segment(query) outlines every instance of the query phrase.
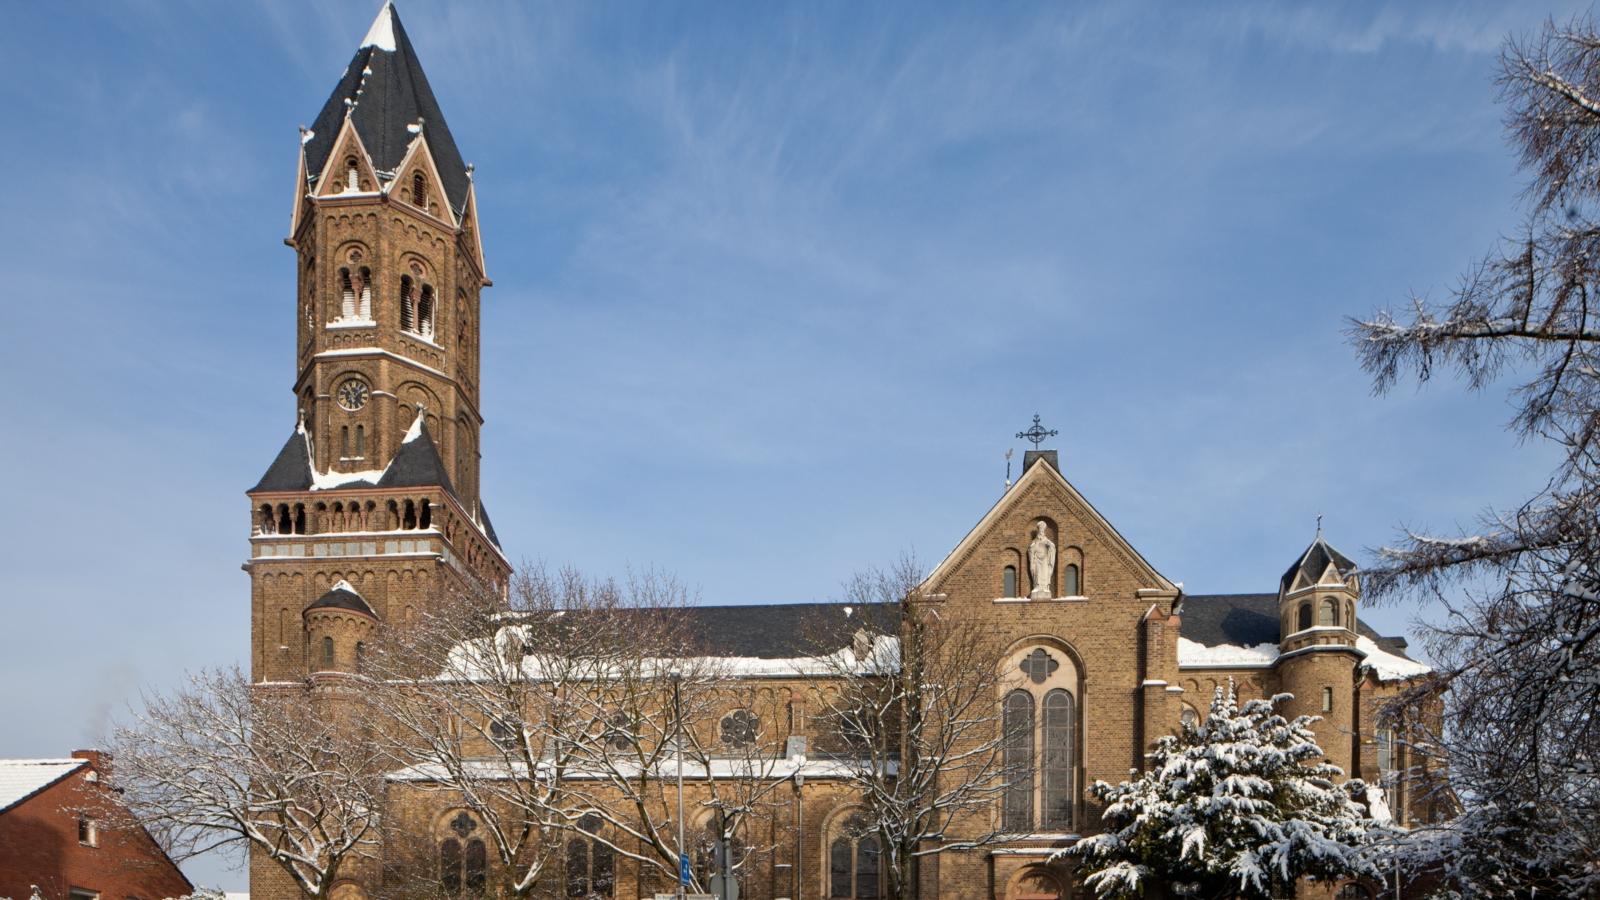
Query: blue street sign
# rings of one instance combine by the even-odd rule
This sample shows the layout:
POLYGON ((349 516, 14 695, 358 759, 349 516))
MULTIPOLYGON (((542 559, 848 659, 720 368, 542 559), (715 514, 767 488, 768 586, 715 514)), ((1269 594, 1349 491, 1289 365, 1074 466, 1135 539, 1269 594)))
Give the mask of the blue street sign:
POLYGON ((680 885, 686 887, 690 884, 690 862, 688 853, 680 853, 680 868, 679 873, 680 881, 680 885))

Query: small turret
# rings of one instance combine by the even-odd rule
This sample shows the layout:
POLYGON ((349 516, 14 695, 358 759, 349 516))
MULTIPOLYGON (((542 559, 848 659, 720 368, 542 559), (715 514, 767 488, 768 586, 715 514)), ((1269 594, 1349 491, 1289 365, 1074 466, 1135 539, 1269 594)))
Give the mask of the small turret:
POLYGON ((1355 563, 1327 543, 1319 530, 1314 540, 1281 577, 1279 597, 1280 625, 1279 677, 1282 690, 1294 696, 1283 711, 1290 716, 1305 715, 1320 717, 1312 727, 1328 761, 1349 773, 1354 756, 1356 713, 1352 702, 1354 673, 1363 655, 1356 647, 1356 609, 1360 588, 1355 563))
POLYGON ((310 646, 309 669, 312 674, 357 673, 361 671, 367 644, 378 621, 370 606, 347 581, 340 580, 304 610, 305 625, 310 646))

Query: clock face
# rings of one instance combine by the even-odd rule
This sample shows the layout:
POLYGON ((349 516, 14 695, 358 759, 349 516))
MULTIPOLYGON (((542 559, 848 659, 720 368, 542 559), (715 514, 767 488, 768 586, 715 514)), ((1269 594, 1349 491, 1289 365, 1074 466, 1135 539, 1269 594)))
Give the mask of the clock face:
POLYGON ((350 379, 343 382, 337 390, 337 401, 342 408, 348 411, 360 410, 367 402, 369 395, 369 389, 366 383, 358 379, 350 379))

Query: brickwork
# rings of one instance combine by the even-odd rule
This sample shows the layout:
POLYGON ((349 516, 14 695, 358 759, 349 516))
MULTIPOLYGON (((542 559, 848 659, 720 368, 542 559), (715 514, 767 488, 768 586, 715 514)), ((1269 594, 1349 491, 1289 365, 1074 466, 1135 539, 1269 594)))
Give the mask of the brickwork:
POLYGON ((189 882, 142 828, 127 822, 114 793, 107 789, 108 757, 91 751, 79 751, 74 756, 92 761, 46 788, 0 813, 0 897, 27 898, 36 884, 45 900, 67 900, 72 890, 92 891, 105 898, 143 898, 147 900, 183 896, 191 891, 189 882), (87 842, 80 840, 80 817, 96 822, 87 842))

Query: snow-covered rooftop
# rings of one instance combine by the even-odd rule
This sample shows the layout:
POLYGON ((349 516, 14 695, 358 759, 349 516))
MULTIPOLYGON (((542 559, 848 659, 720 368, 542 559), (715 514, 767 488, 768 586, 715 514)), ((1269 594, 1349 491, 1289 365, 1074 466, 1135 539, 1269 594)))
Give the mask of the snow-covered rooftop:
POLYGON ((62 759, 10 759, 0 760, 0 812, 7 809, 79 768, 88 764, 85 760, 72 758, 62 759))
POLYGON ((1207 645, 1179 636, 1177 650, 1179 667, 1271 667, 1280 655, 1278 643, 1262 643, 1249 646, 1243 646, 1231 644, 1207 645))
POLYGON ((1433 670, 1427 664, 1408 659, 1386 651, 1369 638, 1362 636, 1357 639, 1357 648, 1368 654, 1363 662, 1363 667, 1373 671, 1380 681, 1404 680, 1427 674, 1433 670))

